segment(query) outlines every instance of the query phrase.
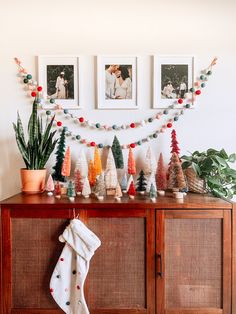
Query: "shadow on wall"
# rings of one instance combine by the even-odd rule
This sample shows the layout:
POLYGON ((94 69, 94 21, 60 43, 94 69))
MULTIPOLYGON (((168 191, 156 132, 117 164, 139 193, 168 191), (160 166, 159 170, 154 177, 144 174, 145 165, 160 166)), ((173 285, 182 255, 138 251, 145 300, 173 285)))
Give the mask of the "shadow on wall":
POLYGON ((1 200, 14 194, 20 192, 20 173, 19 169, 25 166, 24 165, 20 153, 19 153, 16 145, 14 136, 10 137, 0 141, 1 152, 1 156, 0 179, 0 200, 1 200), (7 178, 11 178, 10 180, 7 178))

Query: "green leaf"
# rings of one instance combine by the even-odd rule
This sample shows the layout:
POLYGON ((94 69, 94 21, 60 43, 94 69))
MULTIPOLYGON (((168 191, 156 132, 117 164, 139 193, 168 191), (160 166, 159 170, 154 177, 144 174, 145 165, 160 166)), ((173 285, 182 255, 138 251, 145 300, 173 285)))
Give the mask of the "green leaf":
POLYGON ((228 165, 226 161, 222 158, 218 156, 215 156, 215 161, 216 159, 219 163, 220 164, 225 167, 229 166, 228 165))
POLYGON ((197 175, 200 176, 201 176, 201 170, 198 164, 194 163, 192 163, 192 167, 197 175))
POLYGON ((234 169, 228 168, 224 170, 224 173, 228 176, 233 177, 231 178, 236 179, 236 170, 234 169))
POLYGON ((220 153, 220 157, 222 157, 224 159, 228 159, 229 157, 227 153, 226 153, 224 149, 221 149, 220 153))
POLYGON ((211 148, 207 150, 207 155, 209 156, 210 155, 214 155, 220 152, 214 149, 211 148))
POLYGON ((186 169, 192 165, 193 164, 189 161, 184 161, 182 164, 182 169, 186 169))
POLYGON ((232 163, 234 163, 236 160, 236 153, 232 153, 234 154, 229 155, 229 157, 228 161, 232 163))
POLYGON ((220 182, 219 178, 214 177, 211 177, 207 178, 207 183, 209 183, 209 182, 214 185, 219 186, 221 186, 221 180, 220 182))

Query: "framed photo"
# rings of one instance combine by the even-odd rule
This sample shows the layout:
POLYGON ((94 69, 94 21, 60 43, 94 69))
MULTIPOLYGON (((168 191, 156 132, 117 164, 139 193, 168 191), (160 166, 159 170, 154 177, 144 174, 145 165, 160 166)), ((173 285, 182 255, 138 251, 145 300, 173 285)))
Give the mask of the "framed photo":
POLYGON ((80 69, 79 64, 79 60, 78 56, 71 56, 50 55, 46 56, 38 56, 38 80, 44 91, 49 99, 53 98, 65 109, 76 109, 80 108, 79 97, 79 73, 80 69))
POLYGON ((97 109, 138 109, 137 100, 137 57, 119 56, 116 57, 112 56, 105 57, 97 57, 97 109))
POLYGON ((177 99, 186 97, 189 90, 193 85, 193 80, 194 60, 193 56, 154 56, 154 70, 153 107, 156 108, 166 108, 174 104, 177 104, 177 99))

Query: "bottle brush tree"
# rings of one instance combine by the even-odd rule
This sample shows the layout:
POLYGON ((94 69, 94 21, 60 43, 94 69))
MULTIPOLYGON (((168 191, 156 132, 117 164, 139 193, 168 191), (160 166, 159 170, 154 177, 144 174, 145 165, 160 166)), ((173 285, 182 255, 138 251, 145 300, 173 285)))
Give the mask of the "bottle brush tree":
POLYGON ((112 147, 111 147, 115 162, 116 168, 119 169, 123 169, 124 167, 124 163, 122 150, 121 146, 117 137, 115 135, 112 145, 112 147))
POLYGON ((166 190, 167 188, 167 180, 165 167, 162 153, 161 152, 159 158, 158 163, 156 175, 156 181, 157 189, 160 190, 166 190))
POLYGON ((187 184, 186 183, 185 178, 179 158, 177 154, 177 153, 174 152, 172 155, 169 169, 169 173, 168 188, 171 189, 176 189, 181 190, 185 189, 187 184))
POLYGON ((145 192, 146 190, 147 183, 147 179, 146 178, 143 170, 141 170, 139 174, 139 176, 137 180, 136 189, 136 191, 141 192, 145 192))
POLYGON ((60 135, 59 140, 57 147, 56 154, 56 162, 53 168, 54 172, 53 172, 52 176, 55 181, 65 182, 65 176, 63 176, 61 172, 64 159, 66 146, 65 141, 65 134, 66 130, 67 129, 63 128, 60 135))

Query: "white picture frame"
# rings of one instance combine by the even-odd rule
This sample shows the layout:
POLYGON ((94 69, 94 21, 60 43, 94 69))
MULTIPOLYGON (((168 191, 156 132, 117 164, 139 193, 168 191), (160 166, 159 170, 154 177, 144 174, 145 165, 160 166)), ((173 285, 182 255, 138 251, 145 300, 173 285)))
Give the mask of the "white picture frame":
POLYGON ((138 109, 137 94, 137 66, 138 56, 97 56, 97 109, 138 109), (110 67, 113 67, 111 74, 110 71, 110 67), (113 68, 119 66, 117 69, 113 68), (116 76, 120 75, 120 77, 116 76))
POLYGON ((193 87, 194 71, 194 56, 162 56, 154 55, 153 86, 153 108, 167 108, 174 105, 174 106, 178 107, 178 98, 186 98, 189 94, 189 89, 193 87), (184 91, 184 86, 186 88, 184 91))
MULTIPOLYGON (((43 87, 43 90, 46 94, 48 99, 54 98, 56 103, 60 105, 64 109, 80 109, 81 107, 79 99, 80 89, 80 69, 79 56, 71 55, 39 55, 38 58, 38 79, 39 85, 43 87), (60 79, 61 72, 64 72, 64 77, 60 79)), ((54 105, 49 103, 44 107, 53 108, 54 105)))

